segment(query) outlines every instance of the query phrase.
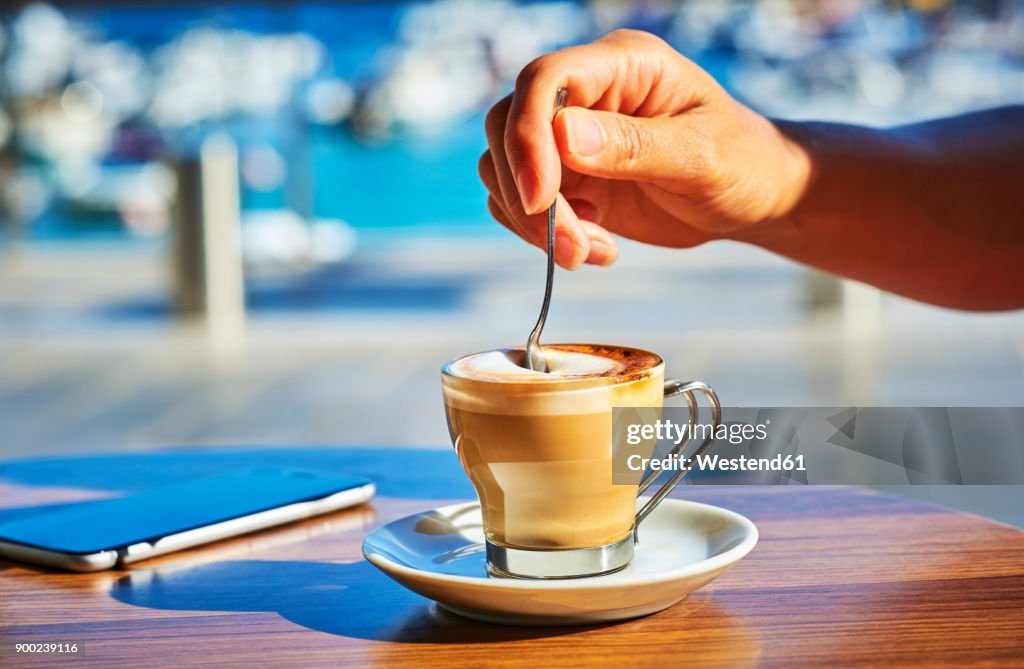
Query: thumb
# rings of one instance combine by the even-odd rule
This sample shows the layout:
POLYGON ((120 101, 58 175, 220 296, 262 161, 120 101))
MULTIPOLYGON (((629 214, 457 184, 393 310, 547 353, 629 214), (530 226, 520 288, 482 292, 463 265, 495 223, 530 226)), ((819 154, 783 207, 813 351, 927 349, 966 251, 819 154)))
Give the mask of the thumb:
POLYGON ((572 107, 561 111, 555 121, 555 135, 563 163, 572 170, 587 175, 610 179, 637 180, 649 181, 684 178, 688 169, 685 147, 687 132, 680 117, 631 117, 623 114, 572 107))

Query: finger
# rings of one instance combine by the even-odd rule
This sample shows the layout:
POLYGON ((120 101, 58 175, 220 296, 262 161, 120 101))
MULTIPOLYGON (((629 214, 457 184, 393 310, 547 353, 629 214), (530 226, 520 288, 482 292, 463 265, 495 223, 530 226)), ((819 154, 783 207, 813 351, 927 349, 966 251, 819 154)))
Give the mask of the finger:
MULTIPOLYGON (((590 238, 572 208, 562 195, 556 195, 554 252, 556 263, 565 269, 574 270, 581 266, 590 255, 590 238)), ((516 213, 511 215, 524 230, 524 239, 546 252, 548 247, 548 214, 546 210, 539 214, 528 216, 522 211, 521 204, 515 203, 516 213)))
POLYGON ((478 162, 478 172, 482 182, 489 193, 488 206, 493 216, 494 212, 492 206, 500 209, 502 213, 502 219, 495 215, 496 219, 511 231, 530 243, 532 242, 523 229, 508 213, 504 201, 492 155, 488 149, 480 158, 478 162))
MULTIPOLYGON (((558 193, 555 200, 555 261, 565 269, 574 270, 583 264, 590 254, 590 238, 586 233, 582 223, 563 195, 558 193)), ((540 230, 545 250, 547 245, 548 212, 544 210, 541 214, 528 217, 534 230, 540 230)), ((522 204, 517 202, 517 206, 522 212, 522 204)))
POLYGON ((494 105, 485 119, 485 128, 489 147, 490 165, 482 165, 481 178, 486 177, 494 186, 489 188, 503 211, 511 229, 529 243, 546 250, 546 242, 541 245, 536 223, 529 220, 521 206, 521 200, 515 182, 508 165, 504 149, 504 126, 512 96, 507 96, 494 105))
POLYGON ((678 66, 686 61, 663 41, 652 35, 635 31, 616 31, 592 43, 568 48, 540 57, 526 66, 517 79, 505 129, 506 152, 526 211, 536 213, 550 204, 559 188, 560 169, 559 158, 551 127, 554 102, 559 88, 566 87, 569 93, 567 105, 591 108, 595 106, 645 116, 663 114, 693 104, 692 88, 680 84, 678 74, 690 68, 683 66, 671 68, 665 64, 670 60, 678 66))
POLYGON ((613 264, 617 258, 618 254, 617 244, 608 232, 598 224, 585 220, 580 221, 590 240, 590 250, 585 262, 592 265, 605 266, 613 264))
POLYGON ((487 206, 490 213, 495 220, 515 234, 522 237, 521 231, 513 224, 502 206, 493 196, 489 196, 487 202, 487 206))
MULTIPOLYGON (((598 258, 605 258, 608 253, 600 248, 596 254, 592 249, 584 249, 580 247, 564 233, 564 223, 561 227, 556 220, 555 257, 559 265, 571 270, 576 269, 584 262, 590 262, 591 256, 598 258)), ((490 195, 487 202, 488 209, 496 221, 531 244, 547 252, 547 239, 546 228, 541 235, 534 229, 533 234, 526 234, 514 221, 501 202, 490 195)), ((556 219, 566 218, 571 211, 567 204, 561 208, 562 214, 556 208, 556 219)), ((594 262, 591 264, 611 264, 607 262, 594 262)))
POLYGON ((511 102, 511 96, 506 96, 492 107, 485 119, 485 131, 496 179, 501 202, 506 212, 512 213, 511 204, 520 199, 518 191, 508 165, 504 147, 504 138, 507 115, 511 102))
MULTIPOLYGON (((499 130, 506 117, 508 102, 507 98, 497 104, 488 115, 486 122, 491 163, 501 196, 501 205, 514 229, 518 229, 521 237, 546 251, 547 245, 547 211, 529 216, 523 207, 516 183, 506 158, 503 141, 494 141, 496 136, 504 136, 499 130)), ((558 195, 556 208, 555 261, 565 269, 576 269, 590 256, 589 239, 575 213, 563 197, 558 195)))
MULTIPOLYGON (((602 47, 591 44, 573 48, 540 57, 528 65, 520 74, 509 110, 513 121, 506 124, 504 141, 505 149, 524 210, 532 214, 537 213, 551 204, 560 188, 561 164, 553 136, 551 124, 554 116, 554 105, 559 88, 566 87, 569 93, 567 104, 581 104, 583 84, 577 81, 585 76, 582 64, 596 59, 602 47)), ((599 86, 586 86, 595 89, 599 86)))
POLYGON ((598 178, 650 181, 699 179, 707 175, 711 148, 705 134, 699 131, 692 119, 682 116, 663 118, 639 118, 611 112, 572 108, 561 112, 555 120, 554 132, 562 162, 572 170, 598 178))
POLYGON ((477 164, 478 174, 483 184, 491 196, 496 197, 501 197, 500 187, 497 181, 497 176, 490 151, 488 150, 482 153, 477 164))
POLYGON ((584 231, 590 239, 590 252, 586 260, 586 264, 603 265, 610 265, 616 260, 618 253, 617 245, 610 233, 599 222, 600 208, 588 200, 577 197, 569 200, 569 204, 576 213, 580 221, 584 231))

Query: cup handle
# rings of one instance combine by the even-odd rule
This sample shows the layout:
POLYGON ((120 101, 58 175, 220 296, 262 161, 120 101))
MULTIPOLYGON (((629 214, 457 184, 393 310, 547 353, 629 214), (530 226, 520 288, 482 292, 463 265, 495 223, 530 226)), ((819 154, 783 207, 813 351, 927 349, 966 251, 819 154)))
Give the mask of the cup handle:
MULTIPOLYGON (((716 431, 721 423, 721 406, 715 392, 706 384, 696 381, 684 382, 669 378, 664 385, 664 398, 668 398, 683 394, 689 407, 689 426, 686 437, 671 450, 670 456, 678 455, 685 449, 689 442, 697 416, 698 405, 693 392, 699 392, 707 398, 712 412, 712 431, 694 452, 691 457, 705 454, 714 444, 716 431)), ((634 541, 638 542, 638 529, 640 524, 686 475, 690 470, 680 469, 652 496, 636 514, 633 529, 634 541)), ((659 472, 651 469, 641 479, 638 491, 638 497, 650 487, 658 477, 659 472)))

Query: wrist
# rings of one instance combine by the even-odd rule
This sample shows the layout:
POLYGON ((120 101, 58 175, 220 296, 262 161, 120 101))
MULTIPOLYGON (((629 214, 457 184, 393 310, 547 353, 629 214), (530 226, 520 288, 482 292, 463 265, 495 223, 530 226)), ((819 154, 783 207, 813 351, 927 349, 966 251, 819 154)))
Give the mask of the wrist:
POLYGON ((780 240, 789 239, 797 235, 800 215, 808 195, 814 176, 811 148, 813 141, 813 129, 808 124, 764 119, 773 137, 769 145, 773 147, 769 152, 773 159, 770 169, 772 188, 772 198, 765 217, 734 232, 729 238, 771 249, 778 246, 780 240))
POLYGON ((813 129, 810 125, 787 121, 769 121, 777 136, 780 148, 778 152, 779 158, 778 175, 779 173, 778 196, 771 220, 783 220, 789 217, 804 199, 810 187, 813 175, 811 151, 814 142, 813 129))

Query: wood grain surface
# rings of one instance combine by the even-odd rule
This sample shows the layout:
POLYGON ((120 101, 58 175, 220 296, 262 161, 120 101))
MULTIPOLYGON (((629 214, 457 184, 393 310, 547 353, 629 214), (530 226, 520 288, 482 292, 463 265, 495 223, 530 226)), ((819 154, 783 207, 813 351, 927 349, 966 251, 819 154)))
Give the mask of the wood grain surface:
MULTIPOLYGON (((129 569, 95 574, 65 574, 0 560, 0 666, 219 666, 367 666, 444 667, 600 665, 630 667, 705 667, 898 665, 903 666, 1024 666, 1024 532, 963 513, 852 488, 686 486, 674 495, 723 506, 748 516, 759 526, 761 541, 753 552, 719 579, 668 610, 646 618, 606 626, 534 629, 484 625, 436 610, 432 603, 403 589, 361 559, 360 542, 373 527, 452 500, 383 496, 362 507, 140 563, 129 569), (78 642, 77 655, 14 655, 14 642, 78 642)), ((67 487, 19 487, 18 505, 39 504, 75 496, 67 487)))

